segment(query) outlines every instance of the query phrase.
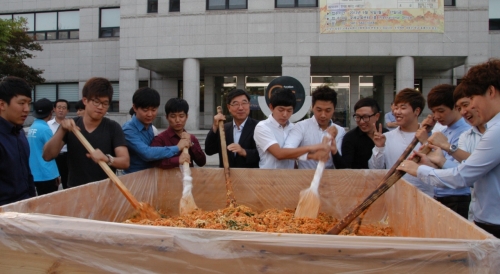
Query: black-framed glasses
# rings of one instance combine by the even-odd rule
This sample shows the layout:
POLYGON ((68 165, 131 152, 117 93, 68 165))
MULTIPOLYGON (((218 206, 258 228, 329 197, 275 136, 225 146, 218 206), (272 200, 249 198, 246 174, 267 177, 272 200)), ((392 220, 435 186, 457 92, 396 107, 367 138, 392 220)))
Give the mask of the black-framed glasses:
POLYGON ((239 108, 240 106, 245 107, 249 105, 250 103, 248 101, 244 101, 240 103, 238 102, 234 102, 229 105, 233 107, 237 107, 239 108))
POLYGON ((361 121, 362 120, 364 122, 369 122, 370 118, 376 115, 378 113, 373 113, 375 114, 369 115, 360 116, 356 114, 353 115, 354 120, 357 122, 361 121))
POLYGON ((110 104, 109 102, 101 102, 100 100, 93 98, 95 99, 90 99, 90 100, 94 106, 99 107, 101 104, 103 108, 107 108, 111 105, 110 104))

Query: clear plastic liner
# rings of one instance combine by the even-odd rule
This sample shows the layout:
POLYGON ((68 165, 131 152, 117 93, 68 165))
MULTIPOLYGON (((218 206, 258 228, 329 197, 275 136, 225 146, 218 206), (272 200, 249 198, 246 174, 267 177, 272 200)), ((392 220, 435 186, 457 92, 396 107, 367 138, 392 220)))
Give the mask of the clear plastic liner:
MULTIPOLYGON (((413 273, 425 271, 435 273, 498 273, 500 268, 500 241, 427 196, 402 179, 371 206, 363 220, 364 224, 374 223, 390 225, 397 237, 373 237, 268 233, 146 226, 122 223, 135 211, 111 181, 104 180, 67 190, 61 191, 0 207, 0 272, 52 273, 81 272, 150 273, 256 273, 337 273, 342 272, 365 273, 413 273)), ((296 208, 300 191, 308 188, 315 170, 282 170, 230 169, 236 201, 257 211, 272 208, 296 208)), ((320 211, 341 219, 368 195, 378 184, 386 171, 360 170, 324 170, 319 190, 322 201, 320 211)), ((149 203, 173 216, 178 215, 183 186, 181 170, 151 169, 119 177, 138 201, 149 203)), ((224 169, 192 168, 193 187, 192 192, 197 205, 204 210, 223 209, 226 203, 224 169)))

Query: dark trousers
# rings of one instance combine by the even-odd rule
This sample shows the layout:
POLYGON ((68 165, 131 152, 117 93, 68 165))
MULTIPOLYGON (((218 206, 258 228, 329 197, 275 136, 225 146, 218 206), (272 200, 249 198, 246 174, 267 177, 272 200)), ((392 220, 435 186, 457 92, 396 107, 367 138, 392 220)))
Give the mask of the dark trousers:
POLYGON ((58 187, 56 179, 52 179, 54 180, 42 181, 37 181, 36 180, 35 185, 37 192, 38 196, 50 193, 57 191, 58 187))
POLYGON ((67 189, 68 188, 67 184, 68 174, 67 156, 67 152, 63 152, 65 153, 60 153, 56 158, 56 162, 59 172, 61 178, 61 182, 63 189, 67 189))
POLYGON ((457 196, 435 197, 435 199, 447 207, 451 209, 463 217, 463 218, 468 219, 469 206, 470 206, 471 199, 471 195, 457 195, 457 196))
POLYGON ((474 222, 477 226, 494 235, 495 237, 500 238, 500 225, 494 225, 481 223, 474 221, 474 222))

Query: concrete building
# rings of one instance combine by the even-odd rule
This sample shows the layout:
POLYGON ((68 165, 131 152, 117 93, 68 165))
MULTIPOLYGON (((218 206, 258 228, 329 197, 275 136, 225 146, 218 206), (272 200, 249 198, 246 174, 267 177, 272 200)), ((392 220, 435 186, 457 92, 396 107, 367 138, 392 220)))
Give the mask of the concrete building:
MULTIPOLYGON (((34 99, 45 97, 50 99, 63 98, 75 103, 81 96, 81 90, 86 80, 94 76, 107 77, 115 86, 115 95, 108 115, 122 124, 127 119, 133 92, 140 86, 148 85, 158 90, 162 97, 160 114, 167 99, 182 95, 191 105, 187 129, 202 129, 210 127, 213 116, 225 93, 235 87, 246 89, 254 96, 263 95, 264 89, 271 80, 284 74, 300 80, 308 95, 314 87, 324 83, 331 83, 340 94, 336 117, 338 123, 347 127, 355 124, 350 111, 360 96, 374 96, 387 112, 395 92, 406 87, 417 87, 426 95, 433 86, 443 83, 455 84, 471 66, 500 55, 500 32, 498 28, 500 17, 500 5, 498 0, 445 0, 445 33, 348 33, 320 34, 318 1, 312 0, 283 1, 257 0, 148 0, 0 0, 0 19, 21 16, 28 18, 30 32, 37 37, 44 50, 27 63, 33 67, 44 69, 46 84, 35 87, 34 99)), ((264 118, 257 106, 252 112, 252 117, 264 118)), ((159 118, 155 125, 166 127, 165 118, 159 118)))

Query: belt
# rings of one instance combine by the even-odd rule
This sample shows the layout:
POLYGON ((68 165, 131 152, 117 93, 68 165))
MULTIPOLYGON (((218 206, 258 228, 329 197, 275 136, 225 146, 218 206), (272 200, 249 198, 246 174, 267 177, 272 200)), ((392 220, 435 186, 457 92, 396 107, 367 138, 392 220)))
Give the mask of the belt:
POLYGON ((467 202, 471 200, 471 196, 470 194, 468 195, 459 195, 440 197, 435 197, 433 198, 441 202, 446 202, 450 203, 457 202, 467 202))
POLYGON ((67 154, 67 152, 60 152, 59 155, 63 155, 67 154))

